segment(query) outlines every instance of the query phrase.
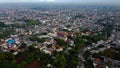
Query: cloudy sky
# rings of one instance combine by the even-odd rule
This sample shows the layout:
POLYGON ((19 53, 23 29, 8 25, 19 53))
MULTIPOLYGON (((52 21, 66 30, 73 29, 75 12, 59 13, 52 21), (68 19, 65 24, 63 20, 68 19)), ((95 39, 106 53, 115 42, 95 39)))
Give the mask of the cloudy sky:
POLYGON ((119 5, 120 4, 120 0, 0 0, 0 3, 9 2, 7 3, 16 2, 38 2, 36 3, 41 2, 56 2, 54 3, 58 2, 59 4, 59 2, 68 3, 74 3, 72 2, 79 3, 93 3, 98 4, 96 3, 101 4, 118 4, 119 5))

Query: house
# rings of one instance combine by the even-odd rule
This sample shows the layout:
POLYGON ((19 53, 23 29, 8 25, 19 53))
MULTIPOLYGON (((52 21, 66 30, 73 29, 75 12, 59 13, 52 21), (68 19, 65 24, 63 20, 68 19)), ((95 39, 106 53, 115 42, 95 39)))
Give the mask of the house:
POLYGON ((106 67, 108 66, 104 65, 104 62, 102 58, 95 58, 93 62, 94 68, 108 68, 106 67))

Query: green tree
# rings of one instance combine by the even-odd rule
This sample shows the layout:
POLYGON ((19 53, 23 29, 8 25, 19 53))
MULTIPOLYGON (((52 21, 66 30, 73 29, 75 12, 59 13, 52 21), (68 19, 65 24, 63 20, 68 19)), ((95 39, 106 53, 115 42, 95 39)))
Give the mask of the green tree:
POLYGON ((27 23, 29 25, 38 25, 39 23, 39 21, 37 20, 28 20, 27 23))
POLYGON ((54 61, 53 59, 53 64, 58 68, 65 68, 67 64, 66 61, 67 63, 67 61, 63 52, 58 52, 55 56, 54 61))
POLYGON ((33 36, 28 38, 32 41, 44 42, 45 42, 46 39, 44 38, 40 38, 36 36, 33 36))
POLYGON ((78 63, 80 60, 81 59, 77 56, 74 56, 72 62, 73 68, 76 68, 78 64, 78 63))
POLYGON ((27 46, 26 43, 22 43, 20 47, 21 48, 25 48, 27 46))
POLYGON ((65 46, 70 45, 62 39, 58 38, 56 38, 54 39, 58 42, 56 43, 59 44, 61 46, 65 46))

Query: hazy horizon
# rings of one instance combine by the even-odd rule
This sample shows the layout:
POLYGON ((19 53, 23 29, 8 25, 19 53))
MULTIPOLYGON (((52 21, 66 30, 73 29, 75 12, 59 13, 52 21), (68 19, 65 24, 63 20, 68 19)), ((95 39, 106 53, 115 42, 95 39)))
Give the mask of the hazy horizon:
POLYGON ((69 3, 76 4, 84 4, 97 5, 113 5, 118 6, 119 5, 120 7, 120 0, 73 0, 75 1, 71 0, 0 0, 0 4, 11 3, 58 3, 71 4, 69 3))
POLYGON ((73 7, 88 6, 108 6, 112 7, 110 6, 120 7, 120 0, 119 1, 117 0, 73 0, 75 1, 71 0, 64 0, 66 1, 62 0, 10 0, 12 1, 8 0, 0 0, 0 8, 6 8, 11 7, 9 8, 13 7, 11 8, 18 7, 26 7, 24 8, 28 7, 32 8, 30 7, 49 7, 47 8, 52 7, 73 7))

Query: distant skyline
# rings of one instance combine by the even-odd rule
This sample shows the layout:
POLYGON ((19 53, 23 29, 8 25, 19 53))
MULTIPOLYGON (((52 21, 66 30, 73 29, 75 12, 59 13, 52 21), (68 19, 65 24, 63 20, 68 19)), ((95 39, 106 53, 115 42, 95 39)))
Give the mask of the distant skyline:
POLYGON ((102 4, 115 5, 120 5, 120 0, 0 0, 0 3, 75 3, 88 4, 101 4, 102 6, 102 4))

